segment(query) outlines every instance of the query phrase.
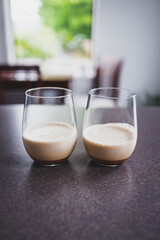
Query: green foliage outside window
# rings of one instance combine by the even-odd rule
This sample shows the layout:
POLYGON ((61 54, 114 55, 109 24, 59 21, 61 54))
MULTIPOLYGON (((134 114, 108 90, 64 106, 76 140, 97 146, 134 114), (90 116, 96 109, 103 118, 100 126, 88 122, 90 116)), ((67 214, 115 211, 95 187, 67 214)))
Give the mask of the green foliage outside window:
POLYGON ((43 20, 45 25, 50 27, 54 31, 58 34, 59 41, 60 41, 64 49, 69 51, 73 50, 78 49, 83 53, 83 50, 82 43, 84 39, 91 39, 91 34, 92 12, 92 0, 40 0, 42 1, 42 5, 39 11, 39 13, 43 20))
POLYGON ((64 41, 64 42, 68 42, 73 39, 74 36, 78 34, 83 34, 85 38, 91 39, 91 32, 92 10, 92 0, 40 0, 42 1, 42 5, 39 11, 40 16, 44 19, 44 23, 48 26, 49 26, 55 31, 62 37, 63 35, 64 41))
POLYGON ((28 42, 27 40, 23 38, 24 39, 18 39, 16 36, 15 39, 16 53, 17 58, 28 58, 32 57, 44 59, 46 58, 50 58, 52 56, 47 53, 41 50, 40 48, 36 47, 28 42))
MULTIPOLYGON (((83 55, 87 55, 84 45, 86 39, 91 39, 91 33, 92 11, 92 0, 41 0, 42 4, 39 10, 39 14, 42 20, 43 24, 43 28, 49 28, 57 39, 65 52, 73 53, 77 51, 83 55)), ((50 54, 47 52, 37 44, 37 46, 33 45, 31 40, 30 42, 25 38, 19 39, 15 37, 16 53, 17 57, 32 57, 43 58, 43 59, 54 56, 54 53, 50 54)), ((47 39, 47 35, 43 34, 42 39, 47 39)))

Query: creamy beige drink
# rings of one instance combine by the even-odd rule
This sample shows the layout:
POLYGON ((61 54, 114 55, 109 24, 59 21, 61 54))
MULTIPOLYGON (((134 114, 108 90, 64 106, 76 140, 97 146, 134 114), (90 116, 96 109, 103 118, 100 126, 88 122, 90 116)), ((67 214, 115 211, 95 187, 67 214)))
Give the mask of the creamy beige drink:
POLYGON ((46 122, 48 123, 43 123, 28 127, 23 131, 23 140, 26 150, 32 159, 41 164, 51 165, 52 164, 56 164, 67 159, 72 152, 75 146, 77 137, 76 129, 69 125, 69 124, 58 122, 46 122))
POLYGON ((125 160, 129 158, 135 148, 137 137, 136 131, 134 127, 128 124, 124 123, 109 123, 107 124, 99 124, 93 125, 85 129, 83 133, 83 139, 85 147, 89 155, 94 159, 101 164, 108 165, 116 165, 121 163, 125 160))

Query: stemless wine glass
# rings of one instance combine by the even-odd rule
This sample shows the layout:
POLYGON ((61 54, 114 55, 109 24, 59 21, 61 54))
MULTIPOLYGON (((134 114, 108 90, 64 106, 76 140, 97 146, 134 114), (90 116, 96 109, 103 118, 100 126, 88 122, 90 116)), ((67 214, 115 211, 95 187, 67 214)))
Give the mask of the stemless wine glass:
POLYGON ((73 100, 72 91, 68 89, 61 88, 47 87, 38 88, 30 89, 25 92, 25 101, 23 117, 23 142, 26 150, 30 157, 37 163, 41 165, 50 166, 54 166, 62 162, 68 158, 72 152, 75 146, 77 138, 76 120, 74 104, 73 100))
POLYGON ((128 89, 116 88, 96 88, 98 89, 93 89, 89 92, 85 115, 83 125, 83 140, 86 150, 91 158, 99 164, 101 165, 113 167, 118 165, 122 163, 130 157, 133 152, 136 145, 137 139, 137 125, 136 102, 136 94, 128 89))

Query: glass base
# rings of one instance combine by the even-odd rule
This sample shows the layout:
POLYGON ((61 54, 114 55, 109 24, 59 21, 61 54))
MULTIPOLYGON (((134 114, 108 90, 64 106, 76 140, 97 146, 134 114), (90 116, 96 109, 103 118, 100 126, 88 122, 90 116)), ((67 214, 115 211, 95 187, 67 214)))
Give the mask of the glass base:
POLYGON ((54 167, 59 165, 61 164, 44 164, 37 162, 39 163, 35 162, 36 164, 41 166, 48 167, 54 167))
POLYGON ((113 168, 119 166, 116 164, 102 164, 98 162, 96 162, 98 165, 106 167, 109 167, 113 168))
POLYGON ((110 167, 113 168, 118 166, 122 164, 126 159, 124 160, 115 161, 101 160, 92 158, 94 162, 95 162, 99 165, 106 167, 110 167))
POLYGON ((48 161, 34 160, 34 162, 38 165, 48 167, 52 167, 57 166, 66 161, 66 159, 62 159, 64 160, 54 161, 48 161))

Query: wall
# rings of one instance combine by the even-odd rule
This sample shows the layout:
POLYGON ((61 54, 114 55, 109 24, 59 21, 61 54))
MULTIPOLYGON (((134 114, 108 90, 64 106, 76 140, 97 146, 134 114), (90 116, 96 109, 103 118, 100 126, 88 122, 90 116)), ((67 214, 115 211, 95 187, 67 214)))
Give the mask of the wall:
POLYGON ((133 0, 135 1, 127 0, 96 0, 94 1, 93 42, 93 46, 94 56, 96 60, 102 55, 106 55, 119 57, 124 60, 124 64, 121 79, 121 86, 136 91, 139 103, 144 103, 145 101, 146 93, 148 92, 154 95, 156 94, 160 94, 160 0, 133 0))

